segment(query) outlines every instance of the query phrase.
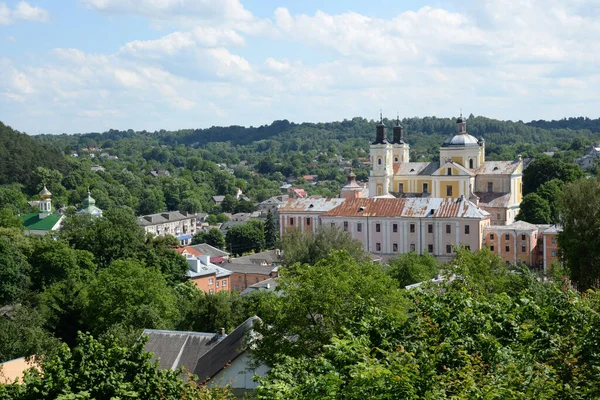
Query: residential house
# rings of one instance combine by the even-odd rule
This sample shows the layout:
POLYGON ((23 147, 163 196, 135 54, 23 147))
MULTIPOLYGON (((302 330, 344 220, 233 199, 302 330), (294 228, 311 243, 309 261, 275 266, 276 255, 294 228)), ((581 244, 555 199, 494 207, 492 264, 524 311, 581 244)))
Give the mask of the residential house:
POLYGON ((275 290, 278 285, 278 278, 276 277, 274 278, 270 278, 248 286, 247 288, 240 293, 240 296, 244 296, 258 291, 266 291, 270 292, 275 290))
POLYGON ((154 236, 160 236, 173 235, 179 240, 181 245, 186 245, 191 243, 192 237, 196 231, 196 218, 195 214, 184 212, 186 211, 174 211, 148 215, 138 217, 138 224, 144 229, 146 233, 150 233, 154 236))
POLYGON ((232 272, 226 269, 216 265, 210 262, 210 256, 206 255, 196 256, 188 256, 186 259, 189 265, 189 269, 187 273, 189 280, 195 284, 201 290, 208 294, 213 294, 221 291, 230 292, 231 290, 230 279, 232 272))
POLYGON ((149 172, 149 175, 155 178, 162 177, 169 177, 171 176, 169 171, 167 170, 154 170, 149 172))
POLYGON ((250 354, 252 341, 259 340, 252 328, 258 317, 250 317, 229 334, 225 334, 224 328, 218 333, 188 332, 146 329, 141 335, 150 337, 145 346, 145 350, 153 355, 152 361, 158 361, 160 369, 174 370, 182 367, 186 373, 184 378, 190 374, 197 376, 199 383, 205 383, 210 387, 228 386, 232 390, 233 394, 241 398, 256 388, 257 384, 252 378, 256 375, 265 377, 269 369, 266 365, 254 366, 250 354))
POLYGON ((105 168, 103 166, 99 165, 95 164, 97 165, 92 165, 90 168, 91 171, 96 172, 101 171, 105 171, 105 168))
POLYGON ((278 276, 278 267, 281 263, 280 250, 270 250, 263 252, 240 257, 231 259, 223 266, 232 272, 231 281, 232 290, 241 292, 249 286, 278 276))
POLYGON ((216 205, 221 205, 225 197, 224 195, 215 195, 217 196, 212 196, 212 200, 214 201, 216 205))
POLYGON ((262 202, 257 205, 257 209, 261 214, 263 216, 267 215, 269 211, 277 218, 276 215, 279 207, 284 204, 284 202, 289 199, 289 195, 281 195, 279 196, 275 196, 268 199, 262 202))

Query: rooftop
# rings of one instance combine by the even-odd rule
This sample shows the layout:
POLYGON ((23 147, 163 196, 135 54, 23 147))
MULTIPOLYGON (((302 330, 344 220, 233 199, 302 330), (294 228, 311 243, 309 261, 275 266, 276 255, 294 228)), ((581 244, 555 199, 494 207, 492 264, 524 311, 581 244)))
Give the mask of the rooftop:
POLYGON ((486 161, 476 170, 476 174, 508 174, 512 174, 516 171, 520 164, 520 160, 518 159, 512 161, 486 161))
POLYGON ((286 201, 279 209, 279 213, 292 212, 326 212, 338 206, 343 203, 345 199, 339 198, 321 198, 317 199, 311 198, 306 199, 294 199, 286 201))
POLYGON ((40 219, 39 217, 39 213, 30 213, 21 217, 21 218, 26 229, 32 231, 36 230, 39 231, 50 231, 56 226, 63 216, 59 214, 50 214, 44 218, 40 219))
POLYGON ((139 225, 143 226, 147 226, 183 220, 195 218, 195 214, 189 214, 183 211, 173 211, 169 212, 141 216, 137 218, 139 225))

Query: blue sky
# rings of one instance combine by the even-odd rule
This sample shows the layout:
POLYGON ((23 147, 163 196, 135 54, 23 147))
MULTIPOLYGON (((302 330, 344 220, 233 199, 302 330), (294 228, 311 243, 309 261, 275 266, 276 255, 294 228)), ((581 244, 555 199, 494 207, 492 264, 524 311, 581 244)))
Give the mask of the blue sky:
POLYGON ((0 0, 0 121, 28 134, 93 132, 111 129, 145 130, 199 128, 217 125, 262 125, 281 118, 296 122, 340 120, 357 116, 376 118, 381 107, 386 116, 456 116, 459 111, 508 120, 556 119, 568 116, 599 117, 600 61, 600 3, 596 0, 526 0, 511 2, 500 0, 422 1, 375 0, 369 1, 255 0, 0 0))

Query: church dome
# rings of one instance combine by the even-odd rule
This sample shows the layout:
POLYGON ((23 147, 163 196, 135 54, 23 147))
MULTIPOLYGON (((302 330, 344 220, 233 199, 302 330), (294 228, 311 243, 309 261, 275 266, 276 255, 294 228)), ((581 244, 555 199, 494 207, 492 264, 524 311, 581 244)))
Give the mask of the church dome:
POLYGON ((51 197, 51 192, 47 189, 45 185, 44 185, 43 189, 39 192, 40 199, 45 200, 50 199, 51 197))
POLYGON ((458 134, 449 137, 443 142, 442 147, 470 147, 479 146, 479 140, 473 136, 466 133, 462 133, 458 134))

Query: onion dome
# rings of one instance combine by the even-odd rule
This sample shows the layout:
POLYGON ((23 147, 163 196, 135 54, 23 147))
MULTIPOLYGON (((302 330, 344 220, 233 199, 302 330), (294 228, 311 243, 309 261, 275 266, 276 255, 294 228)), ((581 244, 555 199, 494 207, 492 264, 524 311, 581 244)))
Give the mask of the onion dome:
POLYGON ((43 188, 39 193, 40 199, 42 200, 46 200, 50 199, 52 195, 50 191, 46 188, 46 186, 45 184, 43 188))

